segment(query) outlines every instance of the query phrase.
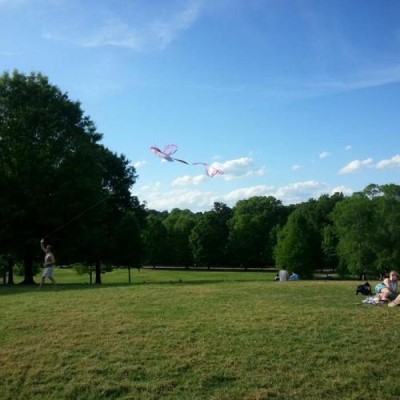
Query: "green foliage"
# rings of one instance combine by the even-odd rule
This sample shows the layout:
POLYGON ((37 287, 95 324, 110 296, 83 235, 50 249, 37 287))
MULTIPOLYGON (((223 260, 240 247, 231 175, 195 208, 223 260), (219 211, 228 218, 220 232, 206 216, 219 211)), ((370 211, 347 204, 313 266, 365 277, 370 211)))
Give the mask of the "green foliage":
POLYGON ((191 250, 193 254, 194 262, 199 265, 205 265, 209 266, 214 265, 226 265, 226 249, 229 231, 227 224, 233 214, 232 210, 223 203, 214 203, 214 207, 212 211, 204 213, 202 215, 190 233, 189 239, 191 250))
POLYGON ((163 222, 164 216, 159 216, 159 213, 151 212, 147 217, 145 226, 141 233, 141 236, 144 248, 143 249, 143 263, 149 265, 160 265, 168 263, 169 259, 168 232, 163 222))
POLYGON ((312 276, 313 272, 320 265, 318 264, 320 249, 319 233, 306 210, 302 208, 298 208, 289 216, 287 224, 283 228, 278 235, 278 241, 274 252, 276 264, 281 268, 284 268, 297 273, 303 278, 308 278, 312 276))
POLYGON ((78 275, 89 274, 93 272, 94 272, 94 267, 90 265, 86 265, 79 263, 77 263, 70 266, 73 268, 73 269, 78 275))
POLYGON ((193 265, 193 256, 190 247, 189 238, 190 234, 198 219, 198 216, 188 210, 173 209, 171 212, 163 222, 167 231, 168 245, 170 249, 174 249, 169 254, 169 260, 172 265, 184 265, 188 266, 193 265))
POLYGON ((121 266, 138 267, 140 264, 143 246, 140 234, 140 227, 138 219, 134 213, 130 212, 125 214, 118 223, 115 232, 116 249, 113 249, 114 253, 113 262, 114 260, 116 265, 121 266))
POLYGON ((246 266, 253 265, 271 265, 273 258, 272 251, 273 245, 271 233, 277 225, 283 225, 286 221, 287 216, 285 208, 280 201, 271 196, 267 197, 256 196, 249 199, 239 201, 233 209, 233 215, 228 224, 229 230, 228 251, 231 257, 233 263, 246 266))
POLYGON ((118 222, 126 212, 136 212, 142 224, 144 220, 143 208, 131 194, 130 189, 136 180, 135 170, 123 155, 117 155, 98 143, 101 137, 91 119, 83 114, 79 102, 73 102, 57 87, 49 83, 48 78, 40 74, 24 75, 15 70, 13 74, 5 73, 0 77, 0 190, 0 238, 3 252, 14 253, 17 259, 24 262, 26 283, 33 283, 33 262, 38 256, 40 238, 46 235, 57 251, 56 256, 59 262, 88 261, 99 263, 100 259, 111 263, 115 252, 111 251, 117 245, 112 242, 118 222))
POLYGON ((0 236, 8 251, 12 251, 20 260, 24 260, 27 283, 32 281, 32 260, 38 252, 40 238, 73 216, 77 209, 82 210, 84 199, 96 200, 96 182, 101 184, 94 151, 96 142, 101 138, 90 119, 83 116, 79 103, 70 101, 57 87, 50 85, 47 78, 40 74, 23 75, 15 71, 12 75, 5 73, 0 78, 0 191, 2 195, 0 203, 0 236))
POLYGON ((400 219, 400 187, 396 185, 369 185, 363 192, 355 194, 337 205, 332 215, 334 226, 338 240, 337 251, 342 263, 346 265, 350 273, 357 274, 367 270, 374 273, 378 273, 397 268, 400 261, 399 255, 400 233, 399 225, 400 219))
POLYGON ((387 271, 398 268, 400 264, 400 185, 383 185, 379 187, 375 187, 376 195, 371 201, 374 203, 375 221, 375 232, 374 249, 376 256, 375 264, 378 271, 387 271))

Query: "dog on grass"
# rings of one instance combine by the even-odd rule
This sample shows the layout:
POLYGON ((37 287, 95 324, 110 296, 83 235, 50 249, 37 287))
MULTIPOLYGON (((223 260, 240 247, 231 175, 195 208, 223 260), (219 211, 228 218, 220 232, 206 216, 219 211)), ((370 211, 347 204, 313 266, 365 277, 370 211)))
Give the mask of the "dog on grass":
POLYGON ((356 295, 358 295, 360 293, 367 296, 372 294, 371 287, 369 283, 370 282, 365 282, 364 284, 360 285, 357 286, 356 291, 356 295))

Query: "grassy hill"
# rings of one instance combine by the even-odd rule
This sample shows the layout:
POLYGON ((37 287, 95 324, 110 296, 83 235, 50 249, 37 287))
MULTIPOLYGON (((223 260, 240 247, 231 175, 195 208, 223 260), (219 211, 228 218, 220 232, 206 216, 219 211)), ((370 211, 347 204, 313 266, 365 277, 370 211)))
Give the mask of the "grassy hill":
POLYGON ((57 269, 55 276, 60 284, 56 292, 49 284, 40 291, 35 287, 0 287, 0 399, 271 399, 365 399, 374 397, 397 399, 400 392, 398 351, 397 346, 400 336, 397 324, 400 308, 361 305, 363 297, 355 295, 356 282, 324 281, 273 282, 274 273, 250 272, 132 271, 134 284, 128 285, 126 269, 103 274, 103 286, 83 284, 89 279, 70 270, 57 269))

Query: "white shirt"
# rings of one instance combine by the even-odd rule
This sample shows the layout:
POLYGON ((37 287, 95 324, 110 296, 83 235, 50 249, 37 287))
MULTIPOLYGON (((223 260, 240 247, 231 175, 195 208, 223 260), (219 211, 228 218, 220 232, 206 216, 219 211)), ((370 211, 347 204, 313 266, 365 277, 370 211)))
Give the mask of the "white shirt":
POLYGON ((279 280, 280 282, 285 281, 289 280, 288 279, 288 272, 285 270, 280 270, 279 273, 279 280))

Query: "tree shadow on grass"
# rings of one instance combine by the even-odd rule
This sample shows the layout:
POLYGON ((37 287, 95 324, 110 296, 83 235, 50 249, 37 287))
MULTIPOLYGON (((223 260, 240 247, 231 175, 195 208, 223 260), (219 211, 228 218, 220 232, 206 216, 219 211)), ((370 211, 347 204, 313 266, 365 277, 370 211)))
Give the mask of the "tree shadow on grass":
POLYGON ((271 282, 267 280, 253 279, 227 279, 221 278, 217 279, 192 280, 172 279, 155 281, 149 280, 134 281, 131 283, 122 283, 124 282, 114 283, 91 284, 85 283, 63 283, 57 284, 57 289, 54 289, 51 283, 45 284, 40 290, 38 284, 34 285, 17 284, 13 285, 0 285, 0 296, 30 293, 53 292, 71 291, 94 290, 116 288, 131 288, 147 286, 166 286, 170 285, 179 286, 192 286, 212 284, 258 282, 271 282))

